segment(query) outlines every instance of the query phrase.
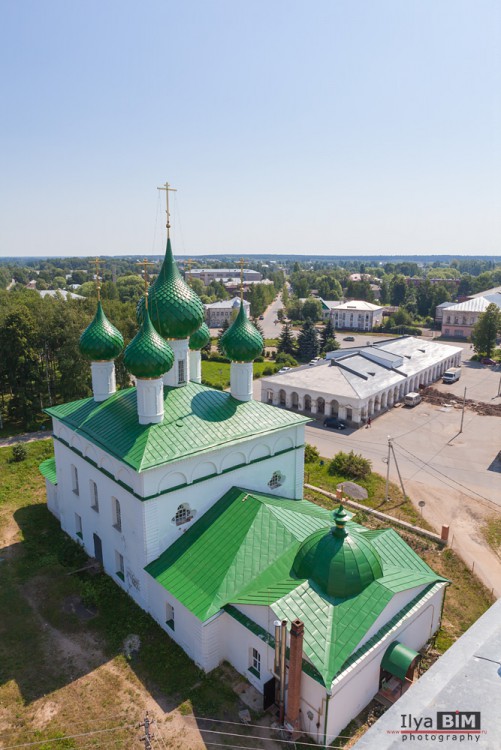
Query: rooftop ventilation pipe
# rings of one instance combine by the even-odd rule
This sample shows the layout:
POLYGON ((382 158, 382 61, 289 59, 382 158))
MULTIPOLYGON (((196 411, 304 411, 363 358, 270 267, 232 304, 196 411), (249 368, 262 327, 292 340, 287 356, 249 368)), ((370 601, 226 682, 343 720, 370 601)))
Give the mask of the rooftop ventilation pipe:
POLYGON ((279 672, 280 676, 279 695, 279 720, 281 725, 284 725, 285 713, 285 703, 286 681, 286 659, 287 637, 287 620, 282 620, 281 625, 280 650, 280 663, 279 672))

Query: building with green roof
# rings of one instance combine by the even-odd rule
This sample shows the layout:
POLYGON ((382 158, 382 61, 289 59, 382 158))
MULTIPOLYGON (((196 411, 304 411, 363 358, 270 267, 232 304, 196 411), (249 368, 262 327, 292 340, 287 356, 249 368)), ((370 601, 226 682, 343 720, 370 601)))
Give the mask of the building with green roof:
MULTIPOLYGON (((103 565, 103 569, 207 672, 227 659, 263 696, 264 706, 275 702, 277 680, 281 687, 279 702, 286 729, 305 732, 320 744, 330 743, 380 689, 406 689, 420 650, 438 630, 446 581, 434 573, 394 530, 366 530, 341 506, 333 513, 303 499, 305 425, 309 420, 302 415, 252 399, 252 359, 261 351, 262 339, 245 314, 244 305, 225 336, 224 347, 232 361, 231 391, 219 391, 179 376, 179 352, 189 345, 197 352, 207 337, 190 290, 178 276, 169 242, 160 280, 142 314, 139 332, 126 349, 124 362, 137 384, 106 395, 106 399, 87 398, 46 409, 53 421, 54 457, 39 467, 46 480, 48 506, 66 532, 103 565), (176 382, 165 382, 164 374, 176 369, 176 382)), ((91 358, 98 354, 114 357, 119 334, 107 331, 104 345, 91 331, 82 338, 91 358)), ((106 329, 100 307, 93 328, 106 329)))

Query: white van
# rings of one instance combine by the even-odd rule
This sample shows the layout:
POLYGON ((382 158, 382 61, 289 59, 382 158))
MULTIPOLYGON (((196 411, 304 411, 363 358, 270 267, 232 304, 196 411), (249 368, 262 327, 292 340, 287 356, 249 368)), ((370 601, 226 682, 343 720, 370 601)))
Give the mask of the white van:
POLYGON ((443 375, 442 381, 446 384, 453 383, 460 379, 461 375, 461 367, 453 367, 445 371, 443 375))
POLYGON ((411 407, 415 406, 421 402, 422 398, 420 394, 416 392, 410 392, 405 396, 404 400, 404 404, 407 406, 411 407))

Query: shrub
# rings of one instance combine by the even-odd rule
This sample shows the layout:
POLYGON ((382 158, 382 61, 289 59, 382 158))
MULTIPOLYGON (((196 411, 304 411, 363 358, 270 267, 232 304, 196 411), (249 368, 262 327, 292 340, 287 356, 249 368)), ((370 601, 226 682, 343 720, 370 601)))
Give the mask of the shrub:
POLYGON ((273 374, 274 370, 275 369, 271 367, 267 367, 263 369, 263 376, 268 376, 273 374))
POLYGON ((296 359, 292 356, 283 352, 278 353, 275 360, 277 364, 285 365, 287 366, 294 367, 298 364, 296 359))
POLYGON ((11 462, 20 462, 24 461, 27 457, 28 453, 26 446, 21 443, 17 443, 19 444, 14 445, 12 449, 11 462))
POLYGON ((264 362, 264 357, 260 355, 261 356, 257 356, 254 360, 254 362, 264 362))
POLYGON ((310 444, 306 443, 305 446, 305 450, 304 457, 305 463, 313 463, 319 459, 319 453, 318 449, 314 446, 310 444))
POLYGON ((355 454, 353 450, 348 453, 340 452, 335 455, 328 467, 328 473, 331 475, 339 475, 357 479, 363 479, 368 477, 371 472, 371 461, 358 454, 355 454))

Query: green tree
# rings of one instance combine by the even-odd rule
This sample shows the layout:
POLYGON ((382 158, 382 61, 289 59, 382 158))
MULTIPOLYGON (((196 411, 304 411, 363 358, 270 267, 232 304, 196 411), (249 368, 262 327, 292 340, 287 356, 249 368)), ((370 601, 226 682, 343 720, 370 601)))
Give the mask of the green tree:
POLYGON ((407 289, 407 286, 405 278, 403 275, 395 275, 390 283, 390 301, 392 306, 398 306, 404 303, 407 289))
POLYGON ((291 324, 287 323, 283 325, 280 337, 279 338, 277 346, 277 352, 280 353, 282 352, 287 354, 294 355, 295 351, 295 340, 292 334, 292 329, 291 324))
POLYGON ((471 338, 476 353, 490 358, 496 346, 496 339, 498 334, 501 330, 501 310, 495 303, 491 303, 480 316, 472 331, 471 338))
POLYGON ((335 330, 334 325, 330 316, 329 316, 321 334, 321 347, 324 352, 326 349, 326 345, 327 341, 335 339, 335 330))
POLYGON ((37 416, 42 406, 43 371, 39 352, 34 318, 25 306, 8 315, 0 329, 0 373, 2 380, 7 379, 12 392, 12 396, 9 402, 8 409, 10 418, 21 423, 25 429, 30 429, 35 425, 37 416))
POLYGON ((217 349, 219 354, 225 357, 225 353, 222 348, 221 343, 221 338, 222 336, 229 327, 230 323, 228 319, 225 319, 222 324, 221 329, 220 328, 218 332, 217 349))
POLYGON ((298 337, 298 358, 303 361, 307 361, 312 359, 318 355, 320 349, 318 332, 311 320, 307 320, 303 325, 298 337))
POLYGON ((318 322, 322 317, 322 305, 319 299, 312 298, 308 298, 304 303, 302 313, 304 318, 309 319, 314 322, 318 322))

